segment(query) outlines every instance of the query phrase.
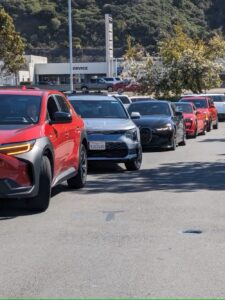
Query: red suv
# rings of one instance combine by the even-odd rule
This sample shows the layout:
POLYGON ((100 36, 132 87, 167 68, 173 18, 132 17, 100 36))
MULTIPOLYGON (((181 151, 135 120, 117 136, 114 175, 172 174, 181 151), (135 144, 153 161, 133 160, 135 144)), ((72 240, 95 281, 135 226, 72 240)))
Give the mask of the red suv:
POLYGON ((87 142, 85 133, 83 120, 76 114, 71 105, 62 93, 55 91, 47 91, 23 89, 15 89, 7 90, 0 90, 0 198, 28 198, 26 202, 29 209, 39 211, 43 211, 48 208, 52 187, 66 180, 70 188, 80 188, 85 185, 87 172, 87 156, 86 152, 87 142))
POLYGON ((213 100, 209 97, 199 96, 194 96, 190 97, 184 97, 179 100, 179 101, 184 102, 192 102, 195 106, 196 107, 198 112, 206 114, 205 115, 205 119, 207 128, 206 128, 208 132, 211 131, 212 126, 214 130, 215 129, 218 129, 218 116, 217 109, 215 108, 213 100))

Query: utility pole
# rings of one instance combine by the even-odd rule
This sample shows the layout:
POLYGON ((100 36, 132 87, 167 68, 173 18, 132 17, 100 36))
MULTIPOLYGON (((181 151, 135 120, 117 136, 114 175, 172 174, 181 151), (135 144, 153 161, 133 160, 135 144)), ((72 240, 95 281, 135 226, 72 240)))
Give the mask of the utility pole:
POLYGON ((68 0, 68 19, 69 25, 69 50, 70 64, 69 62, 70 68, 70 90, 72 91, 74 90, 73 83, 73 53, 72 36, 72 13, 71 4, 71 0, 68 0))

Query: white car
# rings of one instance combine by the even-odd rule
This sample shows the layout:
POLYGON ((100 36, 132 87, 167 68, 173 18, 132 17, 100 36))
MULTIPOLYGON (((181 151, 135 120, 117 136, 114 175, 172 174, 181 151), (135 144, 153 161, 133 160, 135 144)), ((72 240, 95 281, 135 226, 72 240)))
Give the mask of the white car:
POLYGON ((120 99, 120 100, 127 109, 132 102, 129 96, 124 94, 120 95, 122 94, 113 94, 112 96, 116 98, 120 99))
POLYGON ((218 112, 218 118, 221 122, 221 120, 225 120, 225 94, 201 94, 198 96, 206 96, 211 97, 218 112))

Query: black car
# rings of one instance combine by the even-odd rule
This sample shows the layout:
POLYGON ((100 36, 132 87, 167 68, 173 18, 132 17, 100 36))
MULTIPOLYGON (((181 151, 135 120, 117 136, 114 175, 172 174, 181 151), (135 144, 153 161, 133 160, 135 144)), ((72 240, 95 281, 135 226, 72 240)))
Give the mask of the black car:
POLYGON ((137 102, 133 103, 129 106, 128 111, 136 125, 140 128, 141 142, 143 148, 149 148, 153 147, 162 148, 167 148, 175 150, 177 145, 186 145, 186 133, 184 121, 183 116, 181 112, 176 112, 175 107, 171 102, 165 101, 156 101, 147 101, 137 102))

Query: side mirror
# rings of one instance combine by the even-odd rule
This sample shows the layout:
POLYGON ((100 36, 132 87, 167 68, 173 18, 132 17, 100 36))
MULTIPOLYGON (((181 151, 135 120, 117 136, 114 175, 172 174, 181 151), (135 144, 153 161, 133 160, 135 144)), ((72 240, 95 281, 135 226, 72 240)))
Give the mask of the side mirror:
POLYGON ((138 112, 132 112, 131 115, 131 119, 140 119, 141 117, 140 113, 138 112))
POLYGON ((62 112, 55 112, 53 116, 53 118, 50 122, 50 124, 59 124, 68 123, 72 122, 72 117, 70 113, 62 112))

